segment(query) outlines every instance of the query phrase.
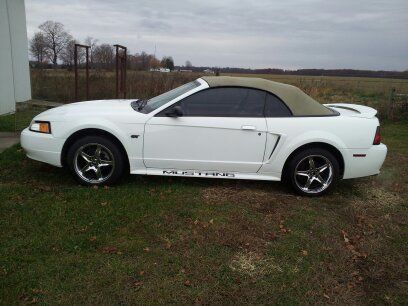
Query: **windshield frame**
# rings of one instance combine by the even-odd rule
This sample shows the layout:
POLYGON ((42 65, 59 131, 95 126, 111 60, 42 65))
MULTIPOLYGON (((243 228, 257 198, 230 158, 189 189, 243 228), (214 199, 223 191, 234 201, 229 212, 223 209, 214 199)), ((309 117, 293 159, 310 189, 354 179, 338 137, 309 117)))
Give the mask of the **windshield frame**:
MULTIPOLYGON (((153 116, 162 110, 168 107, 182 99, 192 94, 202 90, 209 87, 209 85, 205 81, 200 78, 184 84, 178 87, 181 87, 190 83, 194 83, 195 82, 199 84, 197 86, 178 96, 158 107, 154 109, 150 110, 147 107, 147 105, 142 109, 138 111, 145 114, 153 114, 153 116)), ((170 91, 168 91, 167 92, 160 94, 162 95, 170 91)), ((156 96, 156 97, 160 96, 160 95, 156 96)), ((175 89, 178 88, 177 86, 175 89)))

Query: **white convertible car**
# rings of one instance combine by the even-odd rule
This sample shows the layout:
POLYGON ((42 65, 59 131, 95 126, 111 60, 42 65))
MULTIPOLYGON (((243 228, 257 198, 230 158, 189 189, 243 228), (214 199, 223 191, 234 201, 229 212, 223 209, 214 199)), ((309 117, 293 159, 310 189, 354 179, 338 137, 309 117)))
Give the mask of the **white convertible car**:
POLYGON ((377 111, 367 106, 340 103, 321 105, 296 87, 257 78, 217 77, 203 77, 148 100, 107 100, 72 103, 43 112, 34 118, 30 125, 21 133, 21 144, 30 158, 60 167, 67 165, 80 183, 91 185, 111 184, 118 180, 125 171, 134 174, 279 181, 284 180, 290 183, 298 193, 305 195, 319 195, 328 191, 338 179, 347 179, 378 174, 386 156, 387 148, 381 143, 377 111))

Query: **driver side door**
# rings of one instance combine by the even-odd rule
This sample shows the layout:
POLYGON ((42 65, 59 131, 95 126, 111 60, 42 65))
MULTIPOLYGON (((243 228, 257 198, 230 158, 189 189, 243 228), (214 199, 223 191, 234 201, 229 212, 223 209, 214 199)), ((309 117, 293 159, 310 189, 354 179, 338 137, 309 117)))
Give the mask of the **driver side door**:
POLYGON ((266 93, 260 90, 235 87, 220 87, 206 89, 191 95, 176 103, 152 117, 145 125, 144 142, 144 163, 147 168, 181 170, 215 171, 256 173, 262 165, 266 140, 266 120, 264 116, 264 109, 266 93))

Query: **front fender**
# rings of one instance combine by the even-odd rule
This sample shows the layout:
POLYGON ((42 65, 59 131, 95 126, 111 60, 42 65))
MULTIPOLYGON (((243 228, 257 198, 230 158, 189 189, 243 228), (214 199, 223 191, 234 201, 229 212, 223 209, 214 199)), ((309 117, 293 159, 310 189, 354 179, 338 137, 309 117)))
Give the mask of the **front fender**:
POLYGON ((59 138, 66 140, 75 133, 87 129, 98 129, 109 133, 118 139, 125 149, 132 167, 132 161, 136 159, 141 161, 142 157, 143 141, 144 123, 137 124, 115 123, 109 120, 102 118, 95 119, 89 118, 81 118, 81 119, 69 122, 52 122, 53 130, 53 136, 59 138), (138 135, 138 138, 131 138, 131 135, 138 135))
POLYGON ((126 141, 125 136, 118 125, 110 121, 105 119, 91 120, 88 118, 86 119, 77 120, 68 124, 65 122, 53 122, 52 124, 54 128, 55 134, 53 132, 54 137, 67 139, 73 134, 81 130, 88 129, 99 129, 107 132, 113 135, 121 141, 124 146, 126 141))

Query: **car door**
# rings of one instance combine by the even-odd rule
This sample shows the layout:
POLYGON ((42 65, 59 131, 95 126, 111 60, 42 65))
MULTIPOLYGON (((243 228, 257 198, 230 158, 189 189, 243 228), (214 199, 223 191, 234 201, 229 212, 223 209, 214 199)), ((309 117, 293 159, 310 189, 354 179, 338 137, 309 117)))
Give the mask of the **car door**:
POLYGON ((256 173, 262 165, 266 140, 266 120, 263 114, 266 94, 264 91, 254 89, 233 87, 208 88, 191 95, 176 103, 152 117, 145 125, 144 144, 144 163, 147 168, 208 171, 241 172, 256 173), (176 115, 182 110, 182 116, 176 115))

